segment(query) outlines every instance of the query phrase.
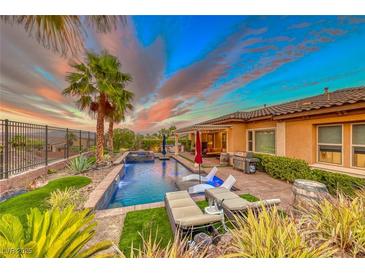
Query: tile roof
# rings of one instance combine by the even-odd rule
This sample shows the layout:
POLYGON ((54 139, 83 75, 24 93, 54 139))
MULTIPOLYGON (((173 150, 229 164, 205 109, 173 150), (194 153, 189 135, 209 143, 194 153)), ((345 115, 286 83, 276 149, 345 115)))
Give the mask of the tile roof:
POLYGON ((271 117, 302 112, 338 106, 360 102, 365 102, 365 85, 360 87, 348 88, 326 93, 289 102, 266 107, 250 111, 239 111, 225 115, 196 124, 197 125, 211 124, 234 120, 243 121, 248 121, 252 119, 263 117, 271 117))

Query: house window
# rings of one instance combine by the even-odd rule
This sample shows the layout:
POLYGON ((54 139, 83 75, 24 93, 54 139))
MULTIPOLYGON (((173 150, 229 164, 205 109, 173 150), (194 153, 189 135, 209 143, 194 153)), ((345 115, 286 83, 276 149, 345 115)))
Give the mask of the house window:
POLYGON ((248 131, 248 151, 253 151, 253 131, 248 131))
POLYGON ((342 125, 332 125, 330 126, 318 126, 318 161, 321 162, 342 165, 342 125))
POLYGON ((255 131, 255 152, 267 153, 271 154, 275 154, 275 130, 258 130, 260 131, 255 131))
POLYGON ((225 149, 227 148, 227 134, 226 133, 222 133, 222 148, 225 149))
POLYGON ((365 124, 356 124, 352 125, 352 164, 354 167, 365 168, 365 124))
POLYGON ((275 130, 270 129, 268 130, 262 130, 248 131, 248 151, 254 151, 252 152, 262 153, 275 154, 276 152, 275 130))

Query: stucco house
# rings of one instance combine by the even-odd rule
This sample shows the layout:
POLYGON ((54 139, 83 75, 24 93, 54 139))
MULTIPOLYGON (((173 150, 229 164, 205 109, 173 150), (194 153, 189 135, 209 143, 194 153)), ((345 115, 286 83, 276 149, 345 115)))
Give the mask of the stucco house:
POLYGON ((250 151, 260 153, 265 153, 302 159, 306 161, 313 167, 361 176, 365 176, 365 86, 342 89, 330 92, 327 88, 319 95, 281 104, 269 106, 250 111, 240 111, 229 114, 187 127, 175 130, 176 142, 179 136, 188 134, 193 143, 197 129, 201 134, 201 142, 206 155, 214 155, 224 152, 231 154, 250 151))

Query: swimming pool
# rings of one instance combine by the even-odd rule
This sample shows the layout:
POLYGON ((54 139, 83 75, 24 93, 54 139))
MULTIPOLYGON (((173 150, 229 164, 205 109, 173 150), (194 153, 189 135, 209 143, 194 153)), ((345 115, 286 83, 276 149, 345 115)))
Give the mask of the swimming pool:
MULTIPOLYGON (((172 158, 169 160, 163 160, 155 159, 154 161, 142 162, 127 162, 124 166, 124 172, 122 177, 116 183, 115 189, 106 207, 107 208, 114 208, 163 201, 166 192, 177 191, 175 183, 181 177, 192 173, 192 172, 176 160, 172 158)), ((216 186, 221 184, 222 182, 219 178, 215 177, 213 182, 208 182, 211 184, 216 186)))

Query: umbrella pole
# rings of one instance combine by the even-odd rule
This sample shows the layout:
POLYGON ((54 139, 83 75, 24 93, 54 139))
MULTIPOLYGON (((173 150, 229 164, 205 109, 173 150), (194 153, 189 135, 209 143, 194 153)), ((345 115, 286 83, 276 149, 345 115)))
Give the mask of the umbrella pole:
POLYGON ((199 182, 201 185, 201 177, 200 172, 201 174, 200 169, 200 163, 199 165, 199 182))

